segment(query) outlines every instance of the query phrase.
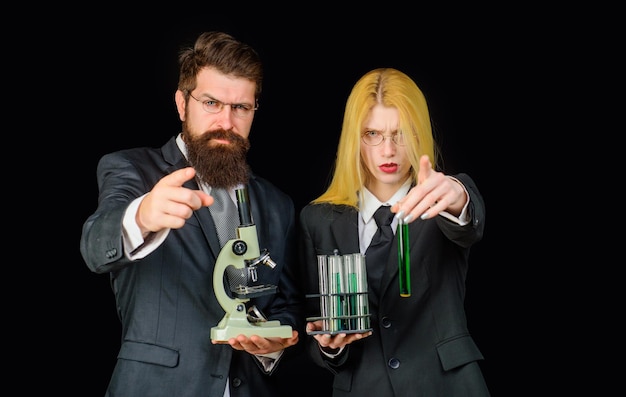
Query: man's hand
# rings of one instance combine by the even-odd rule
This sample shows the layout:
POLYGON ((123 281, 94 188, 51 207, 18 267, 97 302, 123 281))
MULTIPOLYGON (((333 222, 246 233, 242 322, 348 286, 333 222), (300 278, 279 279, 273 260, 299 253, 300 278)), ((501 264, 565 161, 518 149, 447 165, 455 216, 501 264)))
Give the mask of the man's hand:
POLYGON ((195 171, 191 166, 176 171, 162 178, 144 198, 139 206, 136 217, 136 221, 144 236, 150 232, 156 232, 166 228, 176 229, 182 227, 195 210, 213 204, 213 198, 209 195, 200 190, 192 190, 181 186, 187 181, 195 177, 195 171))
POLYGON ((292 330, 292 338, 286 338, 272 337, 266 338, 256 335, 252 335, 248 337, 242 334, 239 335, 235 338, 230 338, 227 342, 221 341, 212 341, 213 344, 226 343, 230 344, 235 350, 243 350, 251 354, 266 354, 276 352, 297 344, 299 339, 297 331, 292 330))

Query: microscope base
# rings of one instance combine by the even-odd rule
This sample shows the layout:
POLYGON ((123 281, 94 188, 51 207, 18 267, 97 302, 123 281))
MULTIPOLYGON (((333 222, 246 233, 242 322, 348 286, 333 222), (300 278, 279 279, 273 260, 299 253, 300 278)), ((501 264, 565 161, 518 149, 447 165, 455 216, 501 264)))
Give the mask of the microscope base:
POLYGON ((246 336, 257 335, 263 337, 269 337, 292 338, 292 328, 288 325, 280 325, 280 321, 266 321, 258 323, 245 325, 226 325, 222 327, 213 327, 211 330, 211 339, 217 341, 226 341, 239 335, 242 334, 246 336))

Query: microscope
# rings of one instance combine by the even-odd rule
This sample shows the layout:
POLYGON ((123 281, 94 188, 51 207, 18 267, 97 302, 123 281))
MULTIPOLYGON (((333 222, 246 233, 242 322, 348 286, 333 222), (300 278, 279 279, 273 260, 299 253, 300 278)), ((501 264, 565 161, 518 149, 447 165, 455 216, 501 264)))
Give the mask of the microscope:
POLYGON ((245 303, 256 297, 276 293, 278 287, 270 284, 260 285, 250 285, 257 281, 257 266, 261 264, 275 269, 276 263, 271 259, 268 250, 260 251, 259 246, 256 227, 252 220, 250 204, 246 187, 236 190, 238 212, 240 224, 236 229, 237 238, 229 240, 220 251, 216 263, 213 275, 213 287, 218 301, 226 313, 217 326, 211 328, 211 339, 217 341, 226 341, 240 334, 248 336, 257 335, 264 337, 273 337, 288 338, 292 337, 292 328, 288 325, 281 325, 279 321, 267 321, 261 312, 254 306, 247 309, 245 303), (224 283, 224 275, 226 275, 231 294, 227 293, 224 283))

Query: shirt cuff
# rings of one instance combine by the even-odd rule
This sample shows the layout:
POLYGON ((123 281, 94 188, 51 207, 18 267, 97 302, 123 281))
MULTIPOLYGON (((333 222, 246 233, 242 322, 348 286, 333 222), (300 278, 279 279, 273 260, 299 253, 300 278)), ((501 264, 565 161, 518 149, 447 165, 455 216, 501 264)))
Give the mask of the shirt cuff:
POLYGON ((272 371, 279 359, 283 355, 284 350, 280 351, 266 354, 259 355, 254 355, 259 361, 262 365, 264 370, 268 373, 272 371))

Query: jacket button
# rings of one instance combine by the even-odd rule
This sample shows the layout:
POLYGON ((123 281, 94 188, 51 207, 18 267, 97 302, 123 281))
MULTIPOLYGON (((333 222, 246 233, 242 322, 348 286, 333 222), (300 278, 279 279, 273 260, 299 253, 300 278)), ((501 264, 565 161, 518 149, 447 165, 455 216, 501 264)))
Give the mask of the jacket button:
POLYGON ((240 378, 236 378, 232 379, 232 385, 233 387, 237 387, 241 386, 242 382, 240 378))
POLYGON ((388 361, 388 366, 393 369, 395 369, 399 368, 400 364, 400 362, 398 359, 394 358, 393 358, 388 361))
POLYGON ((391 320, 387 317, 383 317, 381 320, 381 325, 385 328, 390 328, 391 326, 391 320))

